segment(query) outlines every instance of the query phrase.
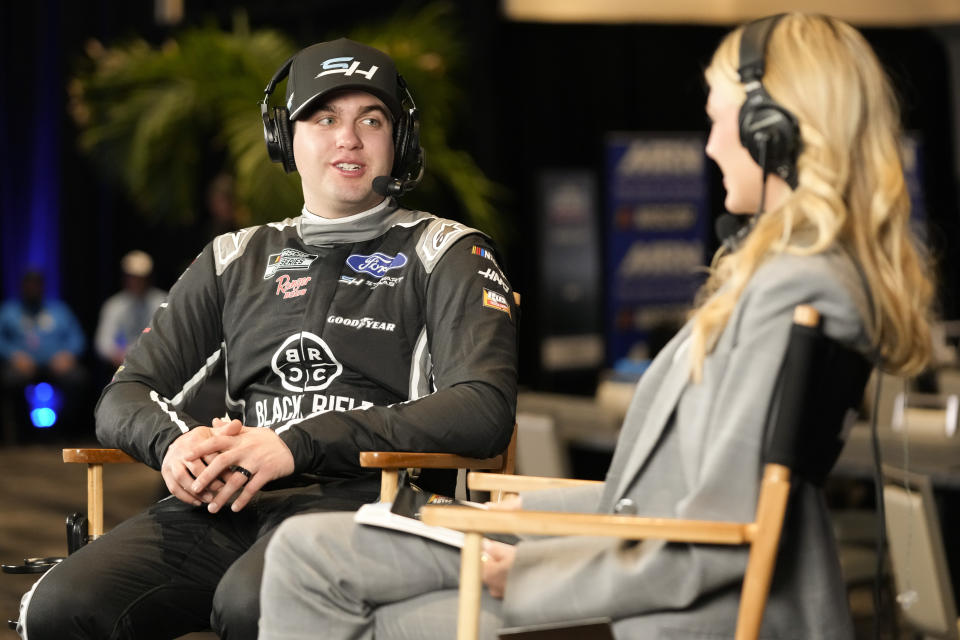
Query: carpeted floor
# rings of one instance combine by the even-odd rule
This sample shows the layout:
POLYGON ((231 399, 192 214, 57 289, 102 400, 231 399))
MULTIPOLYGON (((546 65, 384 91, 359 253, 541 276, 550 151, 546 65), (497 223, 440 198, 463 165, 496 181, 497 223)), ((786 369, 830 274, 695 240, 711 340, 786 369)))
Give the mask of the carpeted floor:
MULTIPOLYGON (((66 554, 65 517, 73 511, 86 512, 86 465, 63 464, 60 453, 62 446, 58 444, 0 448, 0 563, 19 564, 26 557, 62 556, 66 554)), ((162 488, 160 474, 142 464, 117 464, 109 466, 104 475, 106 501, 104 518, 107 529, 158 499, 162 488)), ((18 617, 19 598, 32 585, 37 576, 0 574, 0 639, 17 638, 16 633, 7 629, 6 620, 18 617)), ((184 637, 194 640, 217 638, 213 633, 196 633, 184 637)), ((98 446, 91 442, 86 446, 98 446)))

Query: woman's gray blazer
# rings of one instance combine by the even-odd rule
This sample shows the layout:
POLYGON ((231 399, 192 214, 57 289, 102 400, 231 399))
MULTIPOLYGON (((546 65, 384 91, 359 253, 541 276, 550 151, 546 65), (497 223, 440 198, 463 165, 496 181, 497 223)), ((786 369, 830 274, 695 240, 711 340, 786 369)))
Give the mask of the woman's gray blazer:
MULTIPOLYGON (((826 334, 866 352, 871 348, 864 325, 870 307, 859 271, 842 251, 809 256, 778 255, 761 266, 748 283, 716 345, 704 362, 702 382, 694 384, 690 377, 688 323, 662 351, 640 381, 627 414, 605 484, 596 488, 525 493, 523 508, 611 513, 631 501, 639 515, 745 521, 753 519, 761 471, 761 444, 767 412, 796 304, 811 304, 822 313, 826 334)), ((657 540, 638 543, 602 538, 559 537, 524 541, 518 545, 515 565, 509 575, 503 612, 507 625, 601 616, 613 617, 618 638, 725 638, 733 635, 741 581, 747 558, 747 548, 663 543, 657 540)), ((853 632, 829 517, 821 491, 803 483, 790 507, 762 630, 762 638, 853 638, 853 632)))

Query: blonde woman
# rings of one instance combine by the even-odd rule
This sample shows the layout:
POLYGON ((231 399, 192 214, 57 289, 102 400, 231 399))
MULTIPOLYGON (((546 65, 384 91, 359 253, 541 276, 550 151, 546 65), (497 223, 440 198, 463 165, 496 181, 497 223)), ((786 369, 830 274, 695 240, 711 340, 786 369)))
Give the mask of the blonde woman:
MULTIPOLYGON (((822 313, 825 333, 865 353, 879 354, 887 370, 903 374, 917 373, 927 361, 930 348, 926 315, 933 290, 908 232, 909 205, 898 149, 898 113, 891 89, 872 50, 855 29, 829 17, 793 14, 771 18, 734 31, 722 41, 706 73, 710 91, 706 109, 713 123, 706 151, 723 172, 727 209, 734 214, 757 214, 733 250, 720 254, 692 319, 663 350, 637 386, 605 484, 596 488, 523 494, 523 508, 607 512, 699 519, 752 519, 758 490, 764 424, 796 304, 810 303, 822 313)), ((743 549, 585 538, 549 538, 523 541, 514 547, 486 542, 483 637, 494 637, 497 626, 611 616, 617 638, 732 638, 746 553, 743 549)), ((294 638, 318 629, 328 638, 451 638, 455 630, 458 553, 418 538, 353 525, 350 514, 305 515, 285 522, 269 545, 262 594, 261 638, 294 638)), ((792 504, 760 637, 852 639, 853 630, 826 507, 818 488, 801 482, 792 504)))

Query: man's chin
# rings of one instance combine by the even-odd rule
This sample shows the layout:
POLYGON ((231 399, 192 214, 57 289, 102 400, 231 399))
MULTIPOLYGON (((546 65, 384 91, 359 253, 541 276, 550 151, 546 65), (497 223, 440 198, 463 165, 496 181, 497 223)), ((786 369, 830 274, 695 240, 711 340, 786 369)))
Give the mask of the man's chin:
POLYGON ((326 211, 313 211, 313 213, 326 217, 331 217, 340 218, 358 214, 369 210, 383 202, 384 196, 369 192, 362 197, 350 198, 352 197, 341 197, 334 201, 330 201, 326 211))

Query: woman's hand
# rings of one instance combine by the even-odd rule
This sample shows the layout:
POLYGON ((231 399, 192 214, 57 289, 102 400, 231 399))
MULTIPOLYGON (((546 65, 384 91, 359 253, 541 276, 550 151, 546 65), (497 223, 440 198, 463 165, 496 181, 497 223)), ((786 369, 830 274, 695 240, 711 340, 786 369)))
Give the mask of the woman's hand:
POLYGON ((522 510, 522 497, 518 494, 510 494, 505 497, 499 502, 486 502, 485 505, 491 510, 517 511, 522 510))
POLYGON ((482 581, 488 588, 492 596, 496 598, 503 598, 508 574, 513 564, 516 550, 514 546, 490 540, 483 539, 483 551, 481 556, 482 564, 482 581))

